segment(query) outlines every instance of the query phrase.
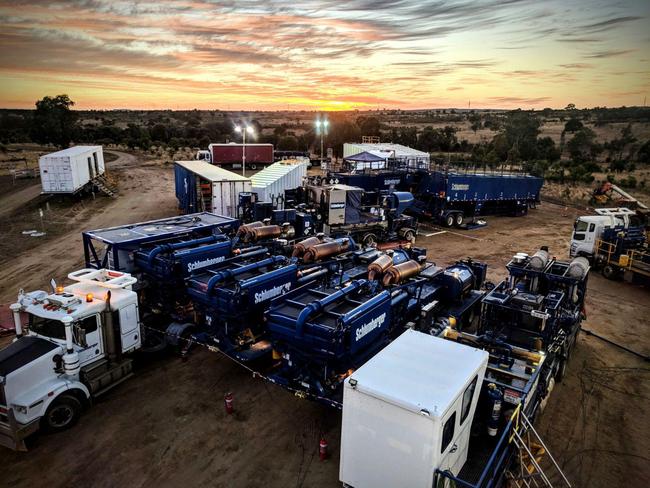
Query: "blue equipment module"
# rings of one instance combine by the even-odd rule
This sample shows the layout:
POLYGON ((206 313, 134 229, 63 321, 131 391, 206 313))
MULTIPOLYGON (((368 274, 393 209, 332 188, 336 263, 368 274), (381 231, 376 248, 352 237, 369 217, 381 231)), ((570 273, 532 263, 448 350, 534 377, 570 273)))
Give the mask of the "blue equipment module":
POLYGON ((146 245, 169 243, 176 241, 188 241, 220 234, 228 235, 236 231, 239 226, 239 220, 232 218, 204 212, 200 213, 114 227, 83 232, 82 234, 86 267, 99 269, 104 268, 122 271, 131 272, 135 270, 134 263, 134 253, 146 245))

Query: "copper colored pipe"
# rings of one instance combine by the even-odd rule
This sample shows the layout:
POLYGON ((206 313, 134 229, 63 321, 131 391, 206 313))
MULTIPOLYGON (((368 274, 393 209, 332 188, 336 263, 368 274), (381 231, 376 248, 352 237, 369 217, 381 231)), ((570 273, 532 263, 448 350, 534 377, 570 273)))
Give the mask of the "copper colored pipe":
POLYGON ((272 238, 279 237, 282 233, 282 228, 277 225, 269 225, 265 226, 257 226, 251 229, 247 236, 250 240, 255 241, 264 238, 272 238))
POLYGON ((349 246, 349 240, 346 239, 342 241, 335 241, 327 242, 311 246, 306 250, 303 256, 303 261, 307 263, 315 261, 338 254, 347 250, 349 246))
POLYGON ((393 265, 393 261, 392 257, 384 253, 368 265, 368 280, 373 281, 376 279, 380 279, 385 272, 389 268, 393 265))
POLYGON ((260 227, 264 225, 262 222, 258 221, 247 224, 244 224, 239 227, 236 235, 239 237, 244 237, 249 233, 251 229, 258 227, 260 227))
POLYGON ((383 280, 384 286, 400 283, 409 278, 418 274, 422 269, 419 263, 414 260, 409 260, 409 261, 390 267, 385 273, 383 280))
POLYGON ((310 237, 295 244, 292 254, 292 257, 302 257, 308 247, 319 244, 323 241, 317 237, 310 237))

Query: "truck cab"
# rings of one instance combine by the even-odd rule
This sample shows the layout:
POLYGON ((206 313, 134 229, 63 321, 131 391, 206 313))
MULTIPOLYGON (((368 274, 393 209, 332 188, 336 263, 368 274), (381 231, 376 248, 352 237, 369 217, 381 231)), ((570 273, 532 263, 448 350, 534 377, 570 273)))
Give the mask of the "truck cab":
POLYGON ((41 427, 49 431, 60 431, 72 426, 92 399, 132 375, 132 364, 126 355, 140 348, 142 337, 139 318, 137 293, 130 289, 137 280, 126 273, 106 270, 82 269, 67 276, 76 283, 66 287, 55 286, 52 293, 40 290, 26 293, 21 290, 17 302, 11 305, 16 331, 16 339, 0 352, 0 445, 25 451, 24 439, 41 427))
POLYGON ((571 240, 570 251, 570 257, 574 257, 583 256, 591 259, 597 253, 596 245, 606 229, 610 229, 619 228, 623 230, 629 227, 635 212, 626 208, 611 208, 609 209, 597 209, 595 210, 598 215, 590 216, 582 216, 577 218, 574 224, 574 229, 571 240))
POLYGON ((432 488, 436 470, 458 474, 468 458, 470 433, 489 356, 485 351, 411 330, 407 330, 390 344, 347 378, 344 387, 341 442, 340 480, 346 485, 356 488, 402 486, 432 488))
POLYGON ((195 156, 195 160, 204 161, 208 163, 212 163, 212 159, 211 152, 210 150, 198 150, 195 156))

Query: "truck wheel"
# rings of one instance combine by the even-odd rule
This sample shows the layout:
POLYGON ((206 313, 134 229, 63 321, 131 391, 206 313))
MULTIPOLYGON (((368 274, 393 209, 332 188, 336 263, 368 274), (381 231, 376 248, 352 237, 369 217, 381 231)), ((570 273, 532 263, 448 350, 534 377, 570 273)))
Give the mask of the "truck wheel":
POLYGON ((75 425, 81 415, 82 405, 78 399, 70 395, 62 394, 51 403, 42 419, 42 427, 48 432, 57 432, 65 430, 75 425))
POLYGON ((416 239, 416 234, 414 230, 413 229, 409 229, 404 232, 404 239, 409 242, 412 243, 414 243, 416 239))
POLYGON ((464 218, 462 211, 461 213, 457 213, 455 216, 455 226, 460 228, 463 224, 464 218))
POLYGON ((558 369, 556 373, 555 378, 556 383, 561 383, 566 373, 567 361, 566 359, 562 359, 559 363, 558 369))
POLYGON ((608 279, 612 280, 616 279, 618 274, 616 269, 613 265, 609 264, 608 264, 603 267, 602 272, 603 276, 608 279))
POLYGON ((452 227, 454 224, 455 219, 453 214, 448 214, 445 219, 445 223, 446 227, 452 227))
POLYGON ((368 233, 363 236, 362 241, 363 245, 366 247, 376 247, 377 243, 377 237, 374 233, 368 233))
POLYGON ((254 164, 251 164, 249 165, 249 169, 254 170, 258 169, 257 168, 257 165, 253 163, 254 164))

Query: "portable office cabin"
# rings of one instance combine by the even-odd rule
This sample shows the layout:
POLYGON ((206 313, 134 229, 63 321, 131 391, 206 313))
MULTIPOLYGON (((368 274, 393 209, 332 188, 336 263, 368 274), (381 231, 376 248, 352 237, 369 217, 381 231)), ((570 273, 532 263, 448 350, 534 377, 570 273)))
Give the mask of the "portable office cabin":
POLYGON ((237 217, 238 211, 239 193, 251 191, 251 180, 235 173, 202 161, 180 161, 175 163, 175 189, 180 208, 183 213, 208 212, 230 217, 237 217))
POLYGON ((467 458, 471 426, 488 360, 488 352, 409 329, 347 378, 344 385, 341 443, 340 481, 356 488, 373 488, 405 486, 416 488, 432 488, 436 468, 458 474, 467 458))
POLYGON ((251 176, 251 180, 252 192, 257 193, 258 201, 276 203, 278 198, 284 195, 285 190, 301 187, 303 179, 307 173, 308 162, 296 159, 279 161, 251 176))
POLYGON ((86 186, 91 180, 103 174, 105 169, 102 146, 76 146, 42 156, 38 159, 43 193, 76 193, 86 186))

